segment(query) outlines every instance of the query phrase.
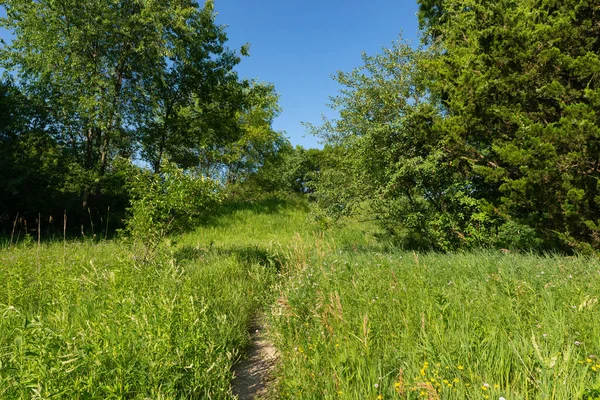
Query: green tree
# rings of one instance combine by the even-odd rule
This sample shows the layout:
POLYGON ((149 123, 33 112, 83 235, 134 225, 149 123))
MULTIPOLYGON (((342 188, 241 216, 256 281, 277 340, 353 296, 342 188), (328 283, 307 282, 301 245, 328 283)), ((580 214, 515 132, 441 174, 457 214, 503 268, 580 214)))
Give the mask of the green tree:
POLYGON ((194 0, 160 1, 143 1, 133 0, 113 1, 95 0, 82 3, 74 0, 51 0, 35 2, 24 0, 3 0, 0 4, 6 8, 6 17, 0 20, 0 25, 12 31, 15 37, 11 44, 0 50, 0 61, 7 70, 13 71, 24 92, 41 100, 49 113, 57 142, 70 149, 81 167, 74 175, 81 175, 83 198, 101 193, 104 176, 110 169, 110 162, 118 155, 128 157, 138 152, 140 141, 144 146, 143 153, 158 172, 163 155, 169 155, 182 164, 193 164, 185 157, 203 147, 206 136, 216 141, 223 131, 218 127, 228 124, 238 110, 237 101, 229 101, 238 78, 231 69, 240 59, 223 45, 226 40, 223 28, 215 25, 212 0, 201 8, 194 0))
POLYGON ((147 261, 152 258, 157 249, 169 234, 178 233, 190 228, 216 206, 220 200, 220 189, 218 184, 214 181, 205 177, 184 171, 166 159, 159 174, 129 164, 127 160, 123 160, 120 170, 124 172, 130 197, 130 204, 124 230, 131 238, 134 246, 141 246, 143 255, 142 261, 147 261))
POLYGON ((45 216, 62 214, 62 206, 65 196, 65 178, 70 161, 68 156, 46 131, 47 116, 44 109, 28 99, 9 81, 0 82, 0 227, 9 225, 14 219, 17 213, 33 225, 40 212, 45 216))
POLYGON ((466 0, 462 1, 421 1, 420 17, 428 40, 439 47, 439 54, 430 66, 433 76, 432 91, 439 100, 446 116, 438 126, 455 144, 449 149, 454 159, 461 157, 468 163, 467 170, 473 181, 473 195, 492 205, 505 219, 527 226, 543 235, 550 244, 556 239, 569 246, 582 250, 600 247, 600 204, 599 187, 600 123, 598 110, 600 106, 600 9, 593 3, 576 0, 558 2, 545 0, 509 1, 466 0))
POLYGON ((328 168, 320 173, 316 196, 320 204, 330 215, 337 216, 367 208, 374 219, 378 220, 387 232, 410 246, 448 250, 462 246, 480 244, 487 221, 481 219, 477 202, 470 197, 472 182, 468 179, 461 159, 453 159, 448 150, 453 144, 452 138, 438 128, 444 119, 443 110, 433 97, 429 67, 437 56, 433 49, 413 49, 408 43, 398 42, 380 54, 373 56, 363 55, 364 65, 348 73, 340 72, 335 78, 342 87, 341 94, 331 99, 333 107, 339 111, 340 119, 333 121, 326 121, 324 125, 312 130, 336 149, 332 154, 336 162, 335 168, 328 168))

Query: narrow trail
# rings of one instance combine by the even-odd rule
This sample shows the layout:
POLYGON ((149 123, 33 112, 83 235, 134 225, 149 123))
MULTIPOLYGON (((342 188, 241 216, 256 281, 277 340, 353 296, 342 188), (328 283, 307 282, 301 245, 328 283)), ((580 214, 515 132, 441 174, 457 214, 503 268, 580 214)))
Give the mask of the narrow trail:
POLYGON ((277 361, 278 356, 275 348, 268 338, 264 324, 257 323, 255 328, 251 332, 251 342, 247 350, 246 358, 237 363, 234 367, 235 378, 232 383, 232 388, 233 394, 237 396, 239 400, 251 400, 263 398, 268 392, 269 387, 272 380, 272 373, 277 361))

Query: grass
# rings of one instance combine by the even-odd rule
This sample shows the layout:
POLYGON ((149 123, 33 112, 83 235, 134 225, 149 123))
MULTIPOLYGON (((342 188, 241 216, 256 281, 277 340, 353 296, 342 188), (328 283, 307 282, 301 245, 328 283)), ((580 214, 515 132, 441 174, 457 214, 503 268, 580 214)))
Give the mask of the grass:
POLYGON ((307 205, 301 200, 269 200, 226 205, 197 231, 171 239, 154 262, 140 266, 125 242, 35 244, 29 241, 0 253, 0 398, 136 399, 231 398, 232 367, 248 343, 248 329, 260 311, 268 309, 270 336, 281 354, 272 398, 288 399, 600 399, 600 262, 591 258, 530 255, 489 251, 449 255, 403 252, 376 241, 365 224, 354 222, 324 230, 307 220, 307 205))
POLYGON ((274 258, 267 252, 269 248, 280 248, 276 238, 291 237, 307 219, 302 204, 288 204, 272 201, 254 205, 228 205, 207 227, 171 241, 156 260, 149 264, 139 265, 124 242, 48 244, 39 247, 31 241, 16 248, 1 250, 0 263, 0 399, 48 398, 81 399, 131 399, 230 398, 231 367, 248 343, 248 329, 261 306, 270 299, 269 290, 277 275, 274 258), (268 216, 265 207, 274 209, 268 216))
POLYGON ((449 255, 434 254, 420 255, 402 252, 348 251, 333 248, 329 252, 310 252, 303 267, 296 269, 282 287, 277 305, 273 307, 272 322, 276 343, 282 354, 279 376, 279 398, 328 399, 500 399, 595 399, 600 397, 600 312, 598 305, 600 262, 586 258, 570 258, 485 252, 449 255))

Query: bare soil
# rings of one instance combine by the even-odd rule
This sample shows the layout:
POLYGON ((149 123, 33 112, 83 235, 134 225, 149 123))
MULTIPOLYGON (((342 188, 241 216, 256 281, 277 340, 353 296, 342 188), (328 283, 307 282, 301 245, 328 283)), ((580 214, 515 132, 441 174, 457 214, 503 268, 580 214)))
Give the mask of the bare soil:
POLYGON ((265 326, 258 324, 251 332, 251 342, 247 350, 246 358, 237 363, 234 367, 234 371, 235 377, 232 383, 232 388, 233 394, 237 396, 239 400, 248 400, 261 399, 267 395, 270 384, 273 380, 272 373, 277 361, 278 356, 275 348, 267 337, 265 326))

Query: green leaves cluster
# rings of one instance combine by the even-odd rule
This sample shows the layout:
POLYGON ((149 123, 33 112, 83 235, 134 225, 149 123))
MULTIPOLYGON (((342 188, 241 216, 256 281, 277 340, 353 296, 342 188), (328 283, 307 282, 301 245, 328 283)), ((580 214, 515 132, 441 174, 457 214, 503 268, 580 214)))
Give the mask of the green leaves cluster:
MULTIPOLYGON (((287 142, 282 133, 272 130, 272 121, 279 112, 278 97, 273 86, 240 79, 234 68, 249 51, 247 44, 238 52, 228 48, 225 27, 217 25, 213 0, 199 4, 194 0, 157 1, 153 0, 86 1, 62 0, 33 1, 23 0, 0 0, 7 16, 0 18, 0 26, 15 34, 11 42, 0 44, 0 68, 5 68, 11 97, 0 103, 0 114, 17 115, 11 120, 10 135, 3 136, 0 149, 10 162, 6 170, 16 171, 17 177, 27 182, 18 187, 20 196, 29 196, 22 188, 34 186, 39 181, 29 178, 42 168, 19 167, 20 143, 39 143, 41 148, 53 149, 46 155, 63 160, 46 181, 59 181, 62 199, 50 213, 62 215, 64 209, 77 209, 83 204, 83 216, 88 219, 88 206, 94 217, 107 215, 108 205, 115 211, 122 210, 127 198, 117 170, 119 158, 138 159, 159 175, 167 158, 185 170, 199 170, 208 177, 224 180, 241 180, 261 166, 270 155, 287 142)), ((37 216, 42 209, 34 197, 30 207, 23 209, 16 193, 0 211, 0 218, 13 219, 16 212, 30 212, 37 216)), ((41 186, 42 197, 49 197, 50 188, 41 186)), ((0 181, 13 179, 0 172, 0 181)), ((10 130, 0 125, 0 135, 10 130)), ((25 152, 35 153, 30 145, 25 152)))
POLYGON ((164 162, 161 172, 157 174, 138 168, 123 161, 122 171, 127 171, 126 175, 130 197, 129 216, 125 222, 126 226, 125 230, 129 235, 135 244, 143 247, 144 261, 152 256, 155 251, 167 235, 181 232, 192 227, 201 218, 206 216, 220 201, 220 188, 216 182, 201 175, 183 171, 173 163, 168 161, 164 162))
POLYGON ((374 215, 390 233, 412 246, 446 250, 481 245, 568 248, 589 251, 600 247, 599 145, 600 51, 599 9, 595 5, 575 0, 558 3, 551 1, 436 0, 419 2, 424 45, 416 49, 401 41, 377 56, 364 56, 364 66, 349 73, 339 73, 335 79, 346 88, 333 101, 333 106, 340 111, 340 120, 327 122, 316 131, 331 143, 342 148, 338 162, 348 171, 338 181, 351 179, 344 204, 368 204, 374 215))

